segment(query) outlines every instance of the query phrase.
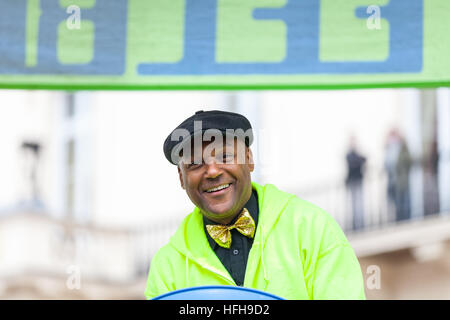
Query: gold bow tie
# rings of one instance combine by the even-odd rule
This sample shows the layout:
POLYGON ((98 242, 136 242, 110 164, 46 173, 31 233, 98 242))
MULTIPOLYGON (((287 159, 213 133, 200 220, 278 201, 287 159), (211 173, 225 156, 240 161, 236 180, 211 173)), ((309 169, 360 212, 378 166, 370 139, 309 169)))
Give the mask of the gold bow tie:
POLYGON ((207 230, 210 236, 214 239, 216 243, 222 247, 226 248, 230 248, 231 243, 232 242, 230 229, 231 230, 235 228, 242 234, 250 238, 254 238, 255 228, 255 222, 246 208, 244 208, 236 221, 233 225, 206 225, 207 230))

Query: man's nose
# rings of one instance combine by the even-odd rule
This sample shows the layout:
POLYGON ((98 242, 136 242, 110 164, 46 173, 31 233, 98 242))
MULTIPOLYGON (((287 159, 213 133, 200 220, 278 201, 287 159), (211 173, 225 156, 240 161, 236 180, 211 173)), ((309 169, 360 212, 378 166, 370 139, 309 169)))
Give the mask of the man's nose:
POLYGON ((218 177, 222 174, 221 170, 217 164, 215 160, 212 160, 205 163, 206 167, 206 178, 210 179, 214 179, 218 177))

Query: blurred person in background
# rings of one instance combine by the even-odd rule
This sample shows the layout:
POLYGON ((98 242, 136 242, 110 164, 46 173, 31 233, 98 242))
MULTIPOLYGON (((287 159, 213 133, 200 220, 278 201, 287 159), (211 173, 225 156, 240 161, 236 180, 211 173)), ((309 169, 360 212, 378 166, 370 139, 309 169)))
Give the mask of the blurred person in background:
POLYGON ((364 227, 364 212, 363 189, 364 168, 367 158, 360 154, 357 148, 356 138, 353 134, 350 138, 349 149, 346 155, 347 171, 346 181, 346 186, 350 196, 350 200, 353 220, 353 230, 357 230, 364 227))
POLYGON ((41 209, 45 207, 43 202, 41 198, 40 189, 40 182, 38 178, 38 174, 40 162, 40 156, 42 152, 42 145, 35 141, 23 141, 20 146, 21 152, 23 156, 23 173, 24 177, 23 186, 23 195, 20 201, 19 205, 25 207, 29 209, 41 209))
POLYGON ((161 248, 152 259, 145 294, 147 299, 182 288, 210 285, 226 285, 241 286, 266 291, 286 299, 365 299, 364 283, 360 266, 353 249, 335 220, 328 213, 314 205, 291 194, 281 191, 271 184, 261 185, 251 180, 251 173, 254 169, 253 156, 250 147, 253 140, 252 128, 247 118, 240 114, 220 111, 198 111, 172 131, 164 143, 164 154, 170 163, 177 166, 180 184, 196 208, 184 219, 179 228, 168 244, 161 248), (214 141, 206 136, 214 131, 214 141), (243 136, 235 133, 241 131, 249 134, 243 136))
POLYGON ((388 201, 394 204, 395 212, 395 220, 400 221, 410 219, 411 215, 410 204, 409 175, 412 162, 409 150, 406 142, 404 138, 395 127, 389 133, 387 139, 385 153, 385 168, 387 173, 388 181, 387 191, 388 195, 388 201))
POLYGON ((437 144, 437 140, 435 136, 432 141, 424 163, 424 171, 425 199, 424 214, 427 215, 438 213, 440 211, 439 194, 438 180, 439 170, 439 154, 437 144))

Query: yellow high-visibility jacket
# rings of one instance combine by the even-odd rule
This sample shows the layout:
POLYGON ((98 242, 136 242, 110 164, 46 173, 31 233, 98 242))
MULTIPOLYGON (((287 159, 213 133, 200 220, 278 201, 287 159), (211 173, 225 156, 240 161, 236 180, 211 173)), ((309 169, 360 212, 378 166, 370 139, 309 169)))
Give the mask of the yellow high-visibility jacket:
MULTIPOLYGON (((252 187, 257 191, 259 208, 259 217, 253 245, 249 253, 243 286, 261 290, 274 294, 286 299, 365 299, 363 278, 359 263, 351 246, 335 220, 327 213, 318 207, 291 194, 284 192, 269 184, 262 186, 252 181, 252 187)), ((157 252, 151 262, 145 293, 147 300, 167 292, 188 287, 208 285, 236 285, 234 281, 211 248, 204 231, 202 213, 196 208, 183 221, 175 234, 168 243, 157 252)))

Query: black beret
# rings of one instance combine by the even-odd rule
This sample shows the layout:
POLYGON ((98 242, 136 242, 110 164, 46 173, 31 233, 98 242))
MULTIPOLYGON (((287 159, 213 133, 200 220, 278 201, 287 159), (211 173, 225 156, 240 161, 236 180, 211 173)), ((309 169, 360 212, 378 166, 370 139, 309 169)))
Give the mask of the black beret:
POLYGON ((226 134, 230 130, 236 131, 241 130, 247 134, 245 137, 245 143, 248 148, 253 143, 253 136, 251 124, 247 118, 241 114, 230 112, 216 110, 210 111, 203 111, 201 110, 185 120, 172 131, 165 140, 163 148, 166 159, 171 163, 176 165, 176 159, 172 159, 172 152, 175 147, 181 146, 182 142, 189 141, 195 135, 200 133, 203 134, 206 130, 213 129, 219 130, 222 134, 226 134), (198 124, 194 125, 194 120, 198 124))

